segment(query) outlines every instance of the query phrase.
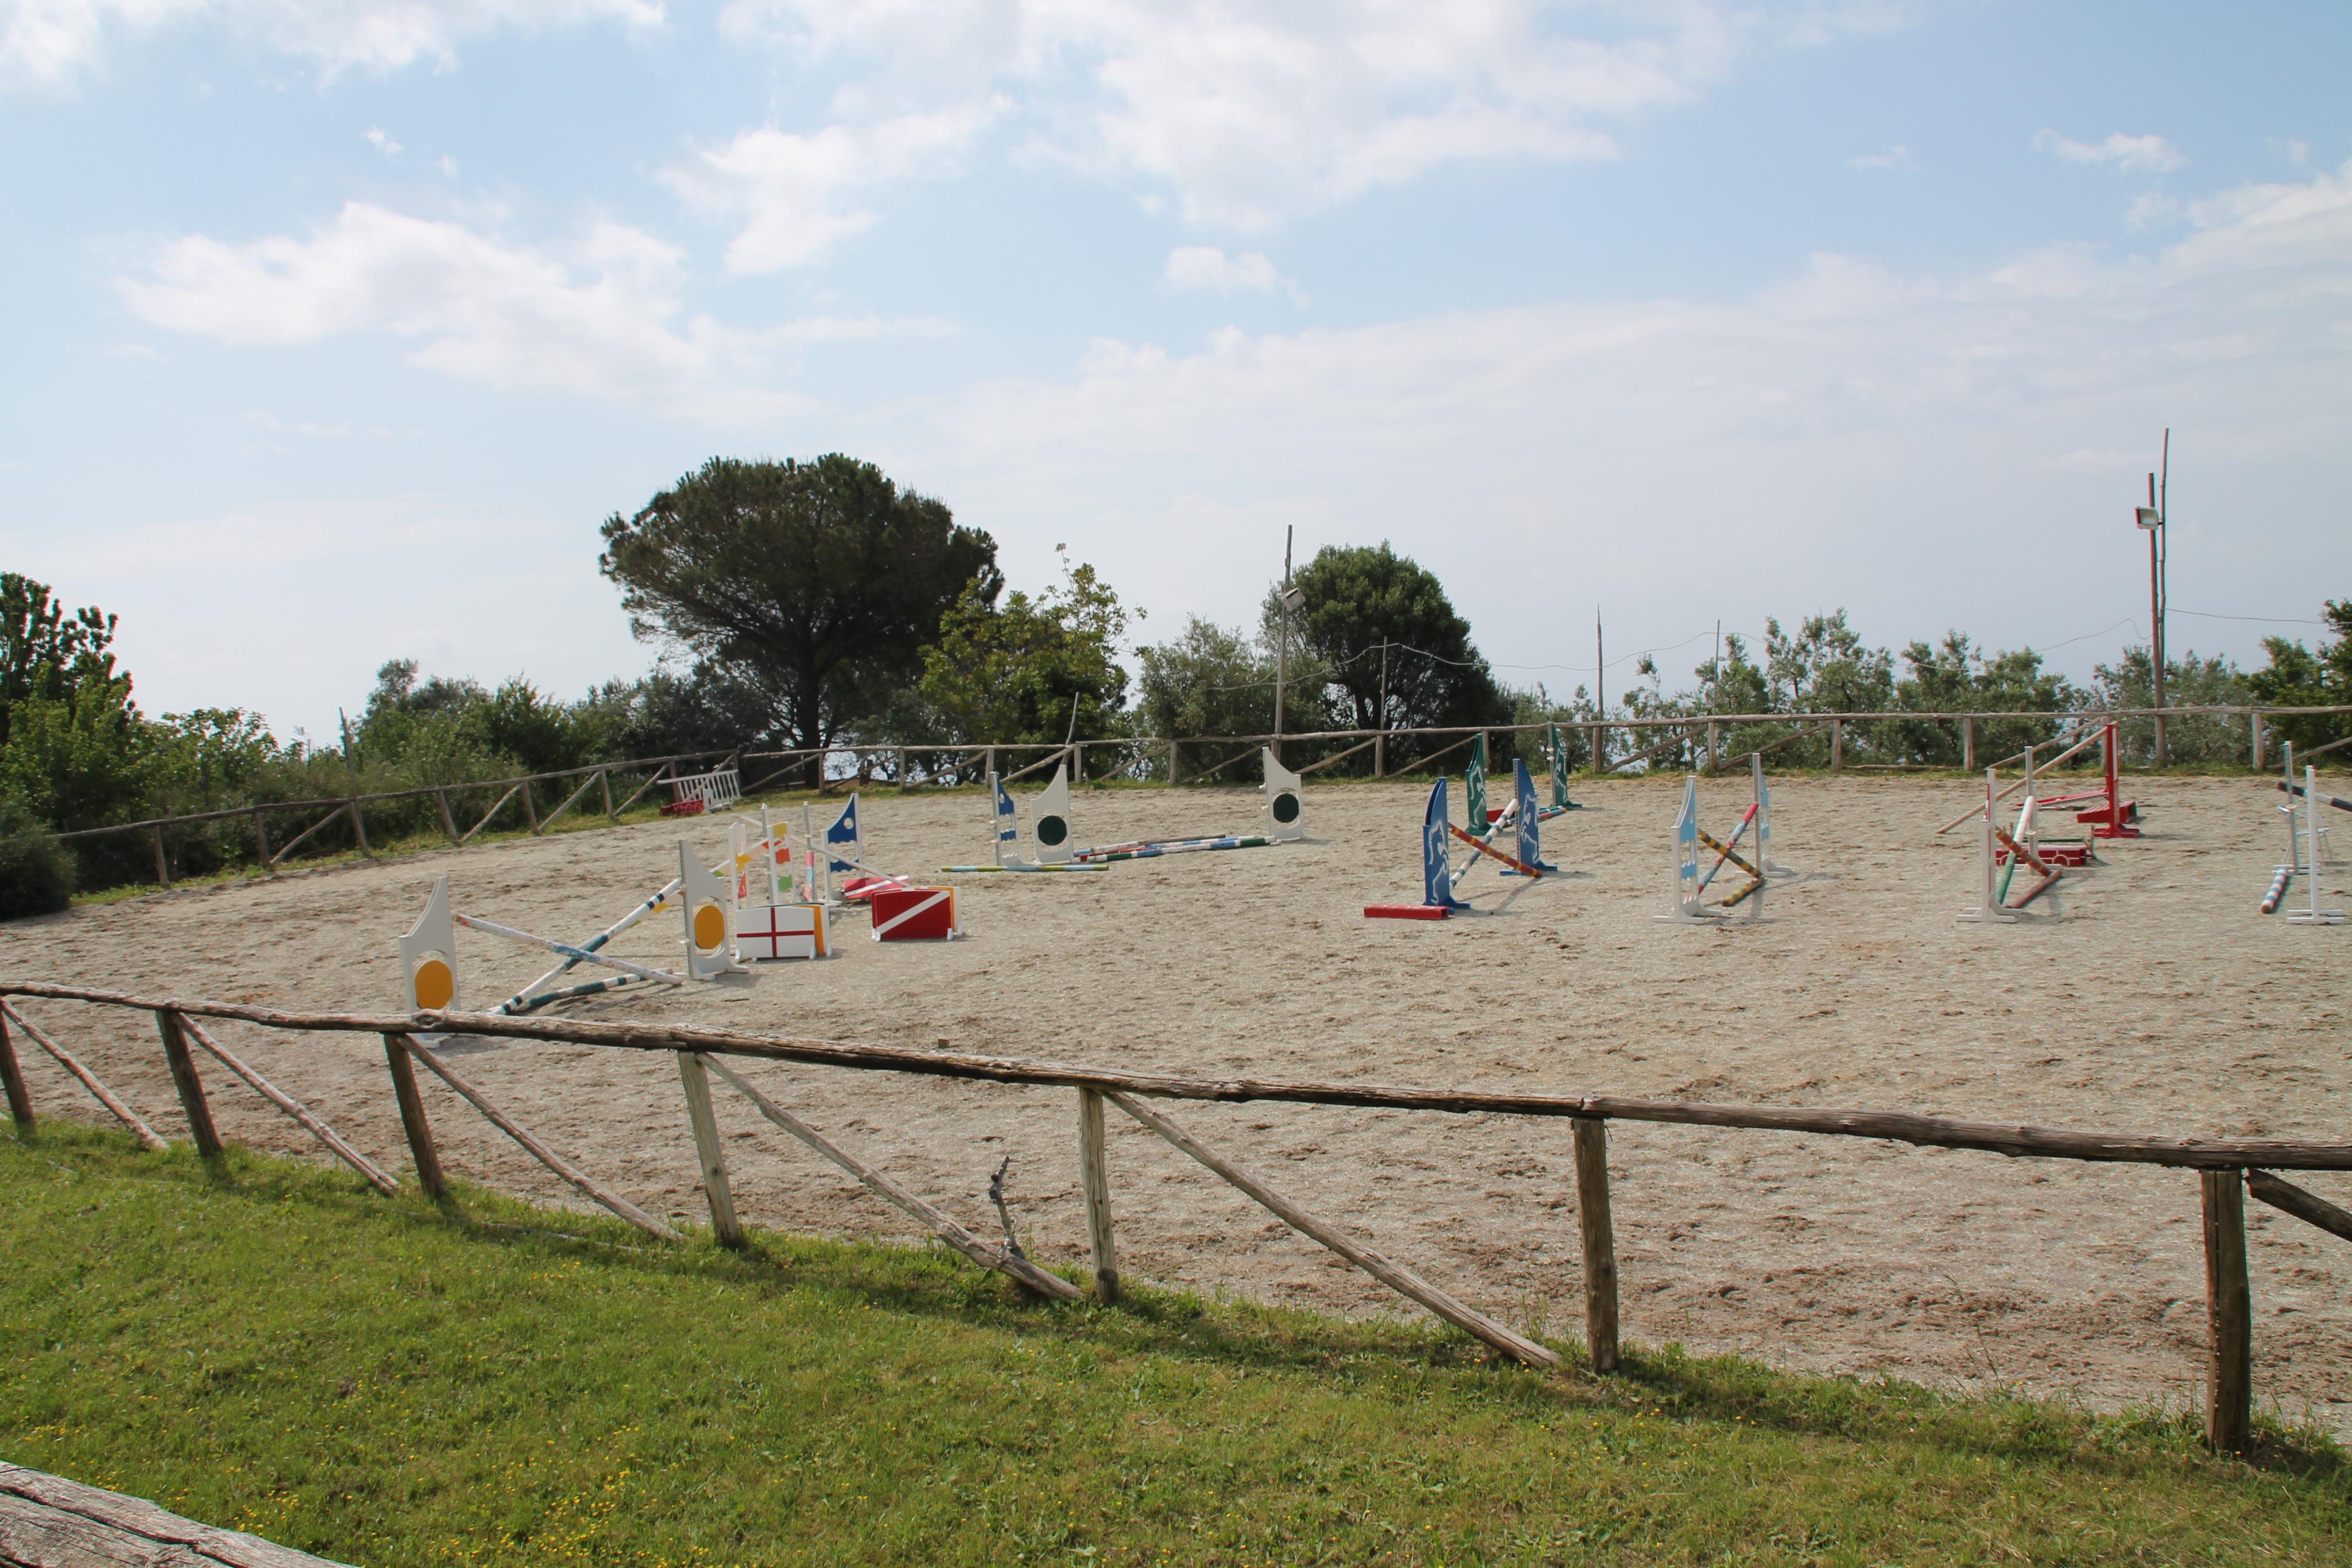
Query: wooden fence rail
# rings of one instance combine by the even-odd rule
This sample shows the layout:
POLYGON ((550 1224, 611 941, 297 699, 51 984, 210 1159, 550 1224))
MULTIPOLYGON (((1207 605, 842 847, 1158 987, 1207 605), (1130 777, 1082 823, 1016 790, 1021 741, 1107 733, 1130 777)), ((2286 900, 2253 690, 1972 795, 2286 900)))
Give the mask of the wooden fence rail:
MULTIPOLYGON (((1410 737, 1454 737, 1453 742, 1408 764, 1416 773, 1481 734, 1502 736, 1543 731, 1556 722, 1320 731, 1285 734, 1187 737, 1113 737, 1068 742, 843 743, 821 748, 761 752, 736 749, 595 763, 528 775, 303 800, 264 802, 62 832, 60 840, 84 841, 132 832, 152 838, 159 886, 172 880, 163 829, 249 818, 260 864, 273 868, 318 832, 346 819, 362 851, 367 847, 364 806, 432 796, 446 837, 461 844, 480 834, 510 801, 520 798, 528 830, 539 835, 595 787, 603 790, 604 816, 614 821, 654 786, 677 774, 681 763, 778 763, 751 786, 752 794, 813 764, 823 777, 835 758, 849 758, 864 778, 867 758, 895 758, 895 783, 903 789, 931 784, 955 769, 940 768, 910 780, 906 766, 909 754, 984 759, 992 772, 998 752, 1034 757, 1005 782, 1044 770, 1066 757, 1079 774, 1088 748, 1113 748, 1129 753, 1122 770, 1132 774, 1163 751, 1170 763, 1166 783, 1175 784, 1178 747, 1244 748, 1231 758, 1182 782, 1196 782, 1250 759, 1259 745, 1353 741, 1360 743, 1308 765, 1309 773, 1367 749, 1374 750, 1374 776, 1386 776, 1386 744, 1410 737), (500 793, 476 827, 459 835, 447 799, 451 790, 500 793), (316 810, 324 813, 295 838, 272 848, 265 814, 316 810), (536 783, 580 780, 554 811, 539 816, 530 787, 536 783), (611 773, 651 773, 616 809, 612 804, 611 773)), ((1767 752, 1826 729, 1832 734, 1832 767, 1842 765, 1844 726, 1958 722, 1969 736, 1967 757, 1973 759, 1973 726, 1977 721, 2019 720, 2093 727, 2111 719, 2244 718, 2252 767, 2265 765, 2264 725, 2277 717, 2352 714, 2352 706, 2281 707, 2207 705, 2088 711, 1893 711, 1855 713, 1685 714, 1652 717, 1577 718, 1557 721, 1557 728, 1584 735, 1591 766, 1612 773, 1707 736, 1707 767, 1716 765, 1714 735, 1731 725, 1797 725, 1800 730, 1763 745, 1767 752), (1665 731, 1668 738, 1612 762, 1606 755, 1608 737, 1618 732, 1665 731)), ((2352 743, 2348 735, 2305 753, 2313 757, 2352 743)))
MULTIPOLYGON (((210 1158, 221 1149, 186 1041, 193 1037, 226 1062, 231 1059, 192 1020, 228 1018, 278 1030, 365 1033, 383 1037, 422 1186, 437 1189, 441 1173, 407 1059, 421 1062, 569 1183, 656 1237, 676 1233, 546 1149, 437 1060, 415 1036, 452 1033, 676 1054, 716 1235, 731 1241, 737 1226, 703 1068, 745 1094, 766 1119, 825 1156, 981 1264, 1004 1271, 1038 1295, 1071 1300, 1076 1288, 1029 1263, 1011 1243, 998 1249, 816 1132, 740 1078, 722 1058, 739 1058, 990 1082, 1070 1088, 1078 1091, 1080 1165, 1097 1295, 1110 1302, 1118 1293, 1101 1106, 1110 1103, 1324 1247, 1505 1354, 1538 1368, 1559 1364, 1557 1353, 1485 1315, 1339 1228, 1316 1217, 1139 1100, 1286 1103, 1570 1120, 1573 1130, 1590 1365, 1601 1373, 1617 1363, 1618 1278, 1609 1188, 1606 1122, 1615 1121, 1855 1138, 2076 1162, 2143 1163, 2196 1172, 2206 1256, 2209 1316, 2208 1437, 2220 1449, 2241 1450, 2251 1441, 2252 1324, 2242 1205, 2245 1192, 2338 1236, 2352 1232, 2352 1215, 2270 1173, 2273 1171, 2352 1171, 2352 1144, 2290 1140, 2173 1137, 2038 1127, 1872 1110, 1745 1106, 1627 1097, 1172 1075, 840 1041, 778 1037, 689 1026, 446 1013, 384 1015, 304 1012, 19 980, 0 980, 0 997, 38 997, 137 1010, 154 1016, 198 1152, 210 1158)), ((9 1079, 11 1111, 29 1129, 30 1109, 5 1026, 0 1025, 0 1075, 9 1079)), ((247 1068, 239 1074, 334 1146, 341 1142, 247 1068)), ((0 1019, 25 1023, 13 1005, 0 1002, 0 1019)), ((381 1173, 339 1147, 372 1180, 381 1173)))

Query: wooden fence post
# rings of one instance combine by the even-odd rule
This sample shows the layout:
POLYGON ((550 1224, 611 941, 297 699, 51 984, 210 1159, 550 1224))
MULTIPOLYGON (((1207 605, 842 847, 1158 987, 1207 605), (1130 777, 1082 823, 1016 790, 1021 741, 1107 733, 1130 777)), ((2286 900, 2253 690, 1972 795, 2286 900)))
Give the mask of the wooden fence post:
POLYGON ((746 1242, 735 1210, 723 1150, 716 1126, 704 1057, 697 1053, 680 1050, 676 1055, 696 1144, 698 1158, 716 1238, 721 1246, 739 1249, 746 1242))
POLYGON ((420 1187, 433 1202, 443 1202, 447 1196, 447 1183, 430 1125, 425 1113, 405 1037, 388 1033, 382 1037, 401 1118, 420 1187))
POLYGON ((1385 777, 1385 731, 1375 736, 1373 763, 1375 779, 1379 780, 1385 777))
POLYGON ((5 1096, 11 1118, 20 1132, 29 1134, 35 1130, 35 1114, 4 1016, 0 1016, 0 1084, 5 1084, 5 1096))
POLYGON ((1976 769, 1974 715, 1963 715, 1961 719, 1962 766, 1964 771, 1973 773, 1976 769))
POLYGON ((1102 1100, 1097 1092, 1081 1088, 1078 1092, 1081 1173, 1097 1295, 1105 1305, 1115 1303, 1120 1296, 1107 1163, 1107 1142, 1102 1100))
POLYGON ((599 780, 604 814, 610 821, 614 817, 614 812, 610 782, 610 768, 606 767, 599 770, 599 780))
POLYGON ((1718 765, 1718 722, 1711 718, 1707 725, 1707 772, 1714 773, 1718 765))
POLYGON ((2252 770, 2262 772, 2266 766, 2266 741, 2263 713, 2257 710, 2249 712, 2251 763, 2252 770))
POLYGON ((1844 737, 1844 727, 1843 719, 1833 719, 1831 722, 1831 771, 1842 771, 1843 763, 1844 737))
POLYGON ((200 1157, 209 1160, 220 1157, 223 1147, 213 1124, 205 1092, 178 1017, 169 1011, 160 1010, 154 1015, 171 1072, 189 1125, 192 1141, 200 1157))
POLYGON ((270 852, 263 813, 257 806, 251 814, 252 825, 259 862, 268 874, 274 876, 275 870, 270 862, 270 852))
POLYGON ((535 835, 539 832, 539 820, 532 797, 531 782, 527 777, 520 785, 520 794, 529 830, 535 835))
POLYGON ((1608 1173, 1606 1121, 1580 1117, 1572 1122, 1579 1215, 1585 1281, 1587 1341, 1591 1367, 1597 1373, 1612 1372, 1618 1364, 1619 1318, 1617 1276, 1608 1173))
POLYGON ((448 804, 446 789, 443 786, 436 786, 435 792, 440 817, 444 825, 445 833, 453 844, 461 842, 448 804))
POLYGON ((348 801, 348 809, 358 847, 362 855, 372 858, 373 853, 365 833, 362 813, 360 804, 355 797, 348 801))
POLYGON ((165 847, 162 826, 159 823, 152 830, 155 868, 159 889, 169 889, 170 884, 165 847))
POLYGON ((1592 764, 1592 771, 1597 774, 1606 771, 1605 730, 1601 724, 1595 723, 1586 727, 1589 739, 1589 750, 1592 764))
POLYGON ((1171 739, 1169 743, 1168 772, 1170 787, 1173 787, 1180 783, 1179 742, 1171 739))
POLYGON ((2209 1314, 2209 1363, 2207 1382, 2207 1422, 2209 1444, 2219 1452, 2240 1453, 2248 1448, 2251 1434, 2251 1298, 2244 1230, 2242 1172, 2200 1171, 2209 1314))

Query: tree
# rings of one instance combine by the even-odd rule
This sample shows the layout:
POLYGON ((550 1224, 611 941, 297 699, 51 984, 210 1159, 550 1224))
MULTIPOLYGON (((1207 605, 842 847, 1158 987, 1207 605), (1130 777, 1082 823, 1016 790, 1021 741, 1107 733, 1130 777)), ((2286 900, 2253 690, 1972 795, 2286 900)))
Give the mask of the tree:
MULTIPOLYGON (((2168 707, 2228 706, 2243 704, 2253 699, 2252 679, 2223 656, 2201 658, 2191 649, 2177 658, 2168 649, 2166 683, 2168 707)), ((2245 722, 2233 716, 2176 713, 2166 720, 2166 753, 2170 765, 2241 764, 2248 755, 2245 722)), ((2153 667, 2148 648, 2145 644, 2126 647, 2116 665, 2095 665, 2090 702, 2105 710, 2154 707, 2153 667)), ((2139 717, 2118 721, 2124 764, 2137 768, 2154 765, 2154 720, 2139 717)))
MULTIPOLYGON (((2031 648, 1989 653, 1957 630, 1949 630, 1938 645, 1914 639, 1901 656, 1910 673, 1895 683, 1895 706, 1913 712, 2003 711, 2052 714, 2052 720, 1987 720, 1977 723, 1974 738, 1979 761, 1988 763, 2053 739, 2059 729, 2056 717, 2081 707, 2083 694, 2061 673, 2045 668, 2042 656, 2031 648)), ((1906 760, 1935 765, 1958 766, 1967 753, 1957 721, 1918 721, 1902 726, 1906 760)))
POLYGON ((1268 733, 1272 731, 1276 671, 1272 658, 1243 633, 1193 616, 1178 637, 1168 643, 1139 648, 1140 672, 1138 709, 1141 727, 1148 733, 1173 738, 1268 733))
POLYGON ((1892 659, 1885 649, 1869 649, 1848 624, 1844 608, 1830 616, 1804 616, 1794 635, 1785 634, 1777 619, 1767 618, 1766 678, 1778 711, 1864 712, 1884 710, 1891 705, 1894 684, 1892 659))
MULTIPOLYGON (((2326 601, 2322 616, 2336 637, 2333 644, 2322 639, 2315 649, 2305 649, 2299 641, 2280 637, 2264 638, 2268 666, 2244 678, 2255 701, 2276 706, 2336 706, 2352 704, 2352 599, 2326 601)), ((2275 733, 2303 751, 2352 732, 2346 714, 2284 717, 2274 721, 2275 733)))
POLYGON ((977 583, 942 619, 938 643, 927 649, 919 692, 938 726, 955 741, 971 743, 1060 743, 1065 738, 1104 739, 1124 732, 1127 675, 1117 660, 1128 614, 1089 564, 1066 569, 1065 583, 1034 597, 1015 590, 998 609, 977 583))
POLYGON ((717 751, 762 741, 775 718, 761 693, 710 660, 699 660, 685 671, 659 664, 641 680, 615 694, 625 713, 611 745, 615 756, 635 758, 717 751))
POLYGON ((16 705, 6 743, 0 746, 0 793, 14 795, 37 816, 62 831, 105 825, 146 797, 150 778, 150 731, 129 701, 130 679, 126 675, 110 680, 83 679, 65 698, 35 696, 16 705))
MULTIPOLYGON (((1355 728, 1429 728, 1510 723, 1514 706, 1473 644, 1467 622, 1454 610, 1436 576, 1385 542, 1377 547, 1326 546, 1293 579, 1304 600, 1290 625, 1307 660, 1294 659, 1294 674, 1305 669, 1309 696, 1318 685, 1334 693, 1355 728)), ((1400 741, 1390 747, 1391 765, 1439 745, 1400 741)))
POLYGON ((72 857, 51 831, 18 800, 0 795, 0 921, 62 911, 69 907, 77 872, 72 857))
POLYGON ((0 572, 0 745, 7 740, 12 715, 19 704, 36 698, 70 702, 83 682, 110 684, 120 679, 126 709, 130 685, 127 674, 117 678, 110 647, 117 618, 89 605, 68 615, 62 603, 52 600, 50 588, 18 574, 0 572))
POLYGON ((714 458, 627 519, 616 514, 604 523, 600 571, 623 588, 623 605, 639 638, 667 640, 728 670, 761 694, 777 728, 800 749, 828 746, 845 727, 882 708, 893 689, 915 679, 947 613, 963 604, 992 607, 1003 583, 989 534, 956 524, 943 502, 899 489, 872 464, 834 453, 811 461, 754 462, 714 458))

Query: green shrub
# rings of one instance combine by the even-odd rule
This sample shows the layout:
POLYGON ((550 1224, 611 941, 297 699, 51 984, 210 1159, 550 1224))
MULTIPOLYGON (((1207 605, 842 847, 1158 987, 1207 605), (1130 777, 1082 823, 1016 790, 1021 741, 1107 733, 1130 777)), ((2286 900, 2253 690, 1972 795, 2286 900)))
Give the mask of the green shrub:
POLYGON ((0 795, 0 921, 62 911, 69 906, 76 873, 73 859, 60 841, 15 797, 0 795))

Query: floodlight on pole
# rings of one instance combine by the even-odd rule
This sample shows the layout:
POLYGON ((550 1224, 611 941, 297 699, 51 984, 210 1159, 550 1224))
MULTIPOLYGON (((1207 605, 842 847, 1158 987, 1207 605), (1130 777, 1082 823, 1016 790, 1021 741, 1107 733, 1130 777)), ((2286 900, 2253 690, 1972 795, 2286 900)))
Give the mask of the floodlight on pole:
POLYGON ((2135 525, 2148 534, 2149 547, 2151 616, 2150 647, 2153 700, 2156 710, 2154 758, 2157 767, 2165 766, 2168 760, 2164 710, 2166 706, 2166 626, 2167 594, 2169 427, 2164 433, 2161 470, 2148 474, 2148 504, 2135 507, 2135 525))

